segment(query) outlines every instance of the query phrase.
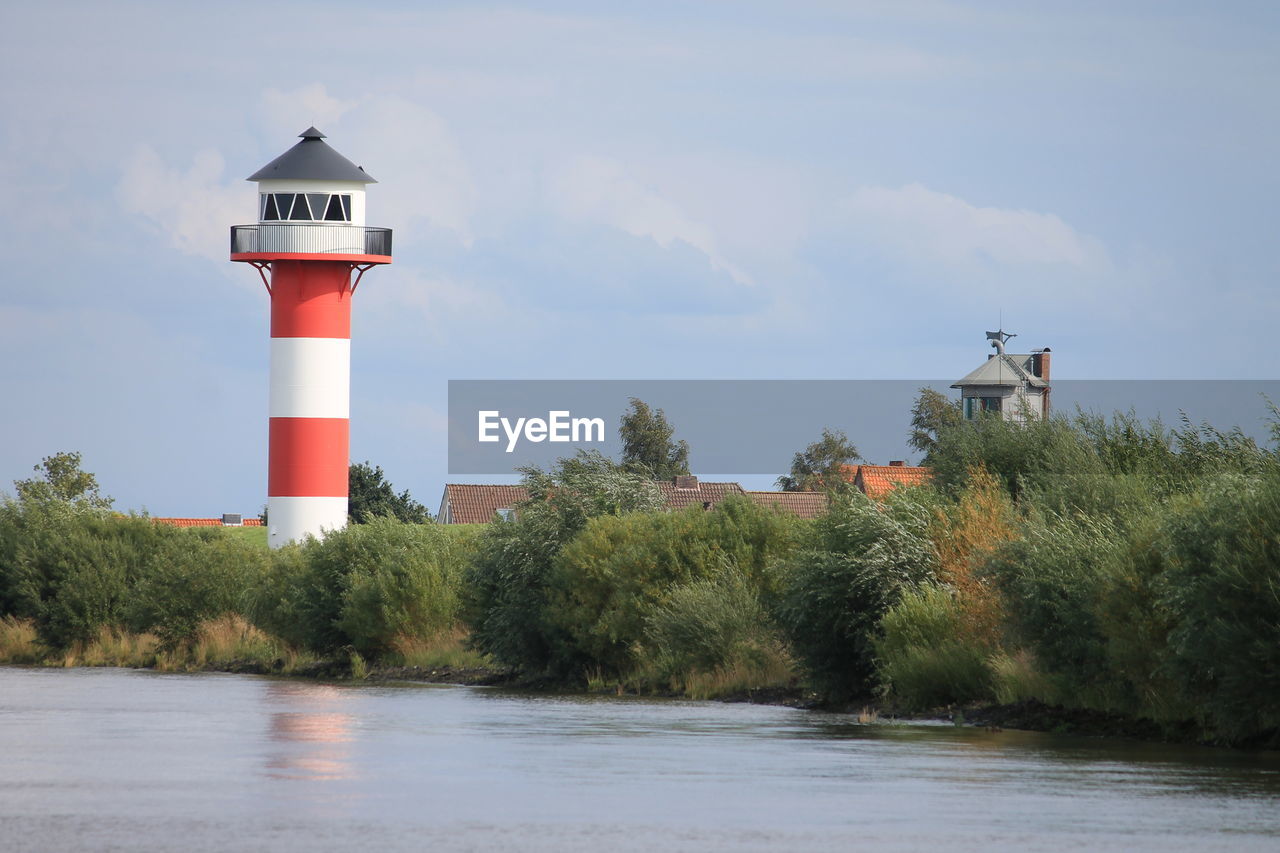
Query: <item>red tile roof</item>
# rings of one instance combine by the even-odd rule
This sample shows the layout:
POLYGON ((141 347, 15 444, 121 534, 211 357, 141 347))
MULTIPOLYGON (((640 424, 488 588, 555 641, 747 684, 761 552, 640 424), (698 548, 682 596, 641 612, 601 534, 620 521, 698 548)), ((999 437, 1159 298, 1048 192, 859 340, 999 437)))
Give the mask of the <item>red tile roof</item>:
POLYGON ((739 484, 731 482, 707 482, 695 481, 696 488, 678 488, 675 482, 667 480, 656 483, 668 508, 672 510, 680 510, 691 506, 714 507, 732 495, 744 495, 744 491, 739 484))
POLYGON ((927 483, 931 477, 931 470, 925 466, 873 465, 860 465, 856 474, 855 485, 869 497, 878 499, 899 486, 915 486, 927 483))
MULTIPOLYGON (((184 528, 188 527, 223 526, 222 518, 191 518, 169 517, 167 518, 151 518, 152 523, 184 528)), ((242 525, 248 527, 256 527, 262 524, 259 518, 243 518, 242 525)))
POLYGON ((489 523, 498 509, 511 508, 528 499, 528 492, 523 486, 491 484, 447 484, 445 490, 439 521, 447 520, 443 517, 447 507, 449 523, 489 523))
POLYGON ((788 492, 748 491, 744 493, 756 504, 792 514, 805 519, 817 518, 826 512, 828 507, 828 498, 824 492, 788 492))

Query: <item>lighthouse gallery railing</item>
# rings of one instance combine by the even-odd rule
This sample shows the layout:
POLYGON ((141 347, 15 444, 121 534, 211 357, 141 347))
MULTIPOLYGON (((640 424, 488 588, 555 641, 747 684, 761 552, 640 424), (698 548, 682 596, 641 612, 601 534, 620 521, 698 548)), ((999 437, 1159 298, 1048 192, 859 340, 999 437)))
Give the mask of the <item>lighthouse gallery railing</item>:
POLYGON ((231 226, 231 254, 282 253, 371 255, 391 256, 392 252, 392 229, 352 225, 337 225, 310 223, 281 223, 231 226))

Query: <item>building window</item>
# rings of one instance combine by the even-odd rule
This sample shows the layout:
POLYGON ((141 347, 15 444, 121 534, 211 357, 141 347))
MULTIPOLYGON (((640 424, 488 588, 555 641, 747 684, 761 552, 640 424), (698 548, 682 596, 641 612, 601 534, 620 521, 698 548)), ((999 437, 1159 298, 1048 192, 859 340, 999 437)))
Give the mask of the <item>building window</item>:
POLYGON ((976 418, 982 412, 998 413, 1002 411, 1002 397, 964 397, 964 417, 971 420, 976 418))
POLYGON ((262 193, 260 221, 311 221, 350 222, 351 218, 350 194, 306 193, 262 193))

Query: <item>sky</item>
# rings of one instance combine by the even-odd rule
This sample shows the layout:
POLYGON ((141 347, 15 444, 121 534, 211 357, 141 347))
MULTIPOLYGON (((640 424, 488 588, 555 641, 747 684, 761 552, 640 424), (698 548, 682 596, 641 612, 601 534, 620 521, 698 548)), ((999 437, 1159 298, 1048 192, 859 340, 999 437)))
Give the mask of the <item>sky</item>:
POLYGON ((446 382, 459 379, 957 379, 986 358, 985 331, 1003 323, 1023 348, 1052 347, 1055 378, 1277 379, 1280 93, 1280 6, 1274 3, 1082 2, 474 3, 50 3, 0 7, 0 244, 6 257, 0 276, 0 490, 52 453, 75 449, 119 507, 169 516, 259 512, 266 490, 268 297, 254 270, 228 261, 228 226, 256 220, 256 186, 243 179, 289 147, 310 124, 371 175, 367 224, 394 228, 396 261, 365 276, 354 303, 352 367, 352 460, 369 460, 434 511, 445 481, 494 481, 446 473, 446 382))

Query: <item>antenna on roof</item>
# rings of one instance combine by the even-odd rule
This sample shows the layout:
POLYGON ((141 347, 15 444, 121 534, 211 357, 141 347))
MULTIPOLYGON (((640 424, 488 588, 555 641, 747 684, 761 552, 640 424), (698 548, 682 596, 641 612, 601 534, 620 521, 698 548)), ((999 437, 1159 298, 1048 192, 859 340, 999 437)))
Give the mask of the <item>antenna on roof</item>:
POLYGON ((1003 355, 1005 352, 1005 344, 1010 338, 1018 336, 1013 333, 1006 333, 1001 329, 997 331, 986 331, 986 337, 991 343, 992 347, 996 349, 997 353, 1003 355))

